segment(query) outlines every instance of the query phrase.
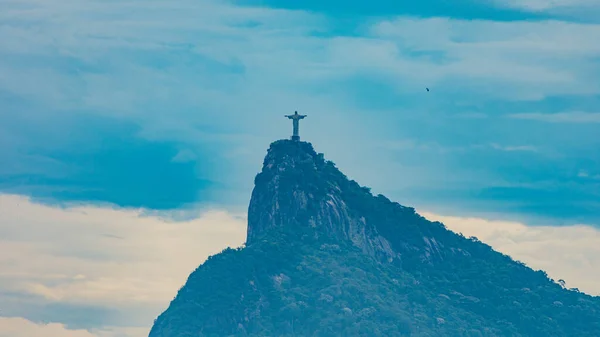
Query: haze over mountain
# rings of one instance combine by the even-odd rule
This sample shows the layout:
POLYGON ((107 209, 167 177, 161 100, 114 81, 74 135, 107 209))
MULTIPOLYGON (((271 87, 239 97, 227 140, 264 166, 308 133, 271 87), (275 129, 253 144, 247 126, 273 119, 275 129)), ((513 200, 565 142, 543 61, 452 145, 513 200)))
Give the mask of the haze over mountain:
POLYGON ((247 246, 239 249, 228 249, 210 258, 192 273, 166 311, 158 317, 150 333, 150 337, 206 336, 549 336, 600 336, 600 298, 564 288, 560 281, 551 280, 544 271, 534 271, 523 264, 495 251, 475 238, 468 238, 447 230, 443 224, 426 220, 410 208, 391 201, 382 195, 373 196, 369 189, 348 178, 320 153, 316 153, 310 143, 280 140, 271 144, 260 172, 256 177, 248 212, 247 246))

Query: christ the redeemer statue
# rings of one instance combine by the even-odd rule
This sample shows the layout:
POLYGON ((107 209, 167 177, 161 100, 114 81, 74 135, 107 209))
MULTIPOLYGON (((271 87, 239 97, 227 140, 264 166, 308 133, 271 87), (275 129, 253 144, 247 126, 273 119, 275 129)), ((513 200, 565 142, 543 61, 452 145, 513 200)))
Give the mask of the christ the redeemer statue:
POLYGON ((291 139, 295 141, 299 141, 300 140, 299 133, 299 120, 304 118, 307 116, 305 115, 299 115, 297 111, 292 115, 285 115, 285 117, 286 117, 293 120, 293 134, 291 138, 291 139))

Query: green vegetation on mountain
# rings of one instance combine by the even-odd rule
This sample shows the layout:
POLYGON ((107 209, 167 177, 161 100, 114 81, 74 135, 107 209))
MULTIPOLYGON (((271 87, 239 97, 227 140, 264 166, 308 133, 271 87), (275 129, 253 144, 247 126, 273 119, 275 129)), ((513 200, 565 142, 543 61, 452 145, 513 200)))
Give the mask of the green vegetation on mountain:
POLYGON ((409 207, 404 207, 381 196, 373 196, 368 189, 350 180, 306 142, 278 141, 271 145, 261 172, 256 178, 248 215, 249 223, 247 246, 240 249, 228 249, 210 258, 192 273, 166 311, 158 317, 150 333, 150 337, 217 336, 600 336, 600 298, 565 289, 541 271, 535 271, 473 238, 467 238, 448 230, 440 223, 426 220, 409 207))

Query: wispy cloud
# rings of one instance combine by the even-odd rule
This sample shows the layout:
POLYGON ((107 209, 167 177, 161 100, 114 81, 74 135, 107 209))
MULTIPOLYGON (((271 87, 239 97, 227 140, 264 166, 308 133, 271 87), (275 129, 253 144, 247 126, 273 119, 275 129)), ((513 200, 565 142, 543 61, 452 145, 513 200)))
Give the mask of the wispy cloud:
POLYGON ((499 6, 505 7, 509 7, 533 11, 545 11, 554 9, 575 8, 582 9, 600 7, 597 1, 593 0, 503 0, 492 0, 493 3, 499 6))
POLYGON ((405 139, 399 141, 389 142, 385 142, 379 146, 383 148, 395 151, 418 151, 422 153, 430 151, 440 153, 463 152, 487 150, 492 149, 500 151, 513 152, 540 152, 537 147, 530 145, 503 145, 495 143, 485 144, 466 144, 462 146, 453 147, 433 142, 427 143, 422 143, 417 140, 411 139, 405 139))
POLYGON ((423 212, 423 216, 431 220, 443 222, 450 230, 463 234, 468 237, 473 236, 486 243, 496 250, 506 254, 517 260, 525 263, 533 269, 546 271, 550 277, 557 281, 561 279, 565 280, 567 287, 579 289, 595 296, 600 295, 600 285, 597 281, 600 277, 600 230, 590 226, 580 225, 563 227, 545 226, 528 226, 519 222, 497 221, 492 221, 481 218, 470 218, 446 216, 423 212))
POLYGON ((548 113, 522 113, 512 114, 508 115, 509 118, 518 119, 531 120, 554 123, 600 123, 600 113, 587 112, 575 111, 570 112, 548 113))
POLYGON ((494 144, 489 145, 494 149, 502 151, 513 152, 538 152, 539 150, 537 147, 529 145, 509 146, 503 146, 498 144, 492 143, 494 144))
POLYGON ((578 177, 586 179, 596 180, 600 180, 600 174, 592 174, 587 171, 583 170, 580 170, 577 175, 578 177))
POLYGON ((506 9, 519 11, 535 15, 546 16, 556 19, 560 19, 575 22, 589 22, 600 23, 600 2, 593 0, 490 0, 486 1, 500 9, 506 9))
MULTIPOLYGON (((501 88, 508 91, 514 98, 521 88, 533 95, 533 83, 540 87, 540 93, 548 94, 559 93, 598 93, 598 85, 589 78, 583 83, 577 81, 587 77, 584 71, 592 60, 588 58, 600 54, 600 47, 587 44, 600 30, 600 25, 570 23, 552 20, 537 22, 530 21, 502 22, 479 20, 471 21, 436 18, 424 19, 400 18, 392 21, 381 21, 371 27, 371 31, 376 37, 397 43, 398 59, 409 59, 411 55, 409 51, 422 53, 413 59, 413 65, 428 65, 413 72, 413 76, 449 79, 453 77, 472 80, 483 79, 495 82, 493 86, 486 84, 486 89, 499 89, 500 83, 512 83, 518 85, 519 89, 501 88), (565 64, 565 58, 575 58, 581 60, 581 64, 565 64), (569 89, 568 85, 576 85, 569 89), (558 68, 559 63, 564 67, 558 68)), ((490 92, 486 90, 485 95, 503 95, 503 92, 490 92)), ((463 88, 466 84, 456 81, 455 85, 463 88)), ((470 90, 479 91, 485 88, 469 87, 470 90)))
MULTIPOLYGON (((119 116, 143 118, 148 123, 162 122, 182 129, 187 123, 177 122, 177 118, 185 117, 187 121, 199 120, 188 109, 202 109, 204 115, 219 116, 213 109, 219 106, 218 114, 238 115, 242 108, 258 108, 262 99, 249 99, 255 95, 275 99, 277 95, 296 96, 304 92, 292 93, 302 86, 368 74, 377 74, 405 91, 421 90, 425 85, 436 86, 452 81, 454 87, 485 95, 515 99, 574 93, 581 94, 600 93, 600 87, 588 72, 590 58, 600 54, 600 48, 592 42, 600 31, 600 26, 551 21, 533 22, 500 22, 477 20, 399 18, 391 21, 379 21, 365 28, 365 37, 314 36, 313 32, 325 31, 329 28, 325 18, 307 12, 269 9, 243 8, 207 1, 186 1, 175 4, 156 2, 122 19, 116 19, 136 3, 109 3, 90 0, 66 5, 31 0, 32 9, 8 5, 3 17, 11 22, 20 17, 19 24, 4 26, 0 31, 4 44, 0 50, 6 60, 0 87, 13 94, 36 98, 54 106, 94 109, 119 116), (181 109, 170 109, 169 115, 150 107, 166 107, 176 101, 181 109), (227 95, 235 95, 238 99, 228 102, 227 95), (36 81, 41 75, 53 81, 36 81), (35 30, 29 23, 37 22, 35 30), (43 34, 38 28, 44 24, 43 34)), ((240 115, 239 121, 228 120, 233 123, 250 121, 240 115)), ((435 88, 436 92, 444 92, 449 89, 435 88)))

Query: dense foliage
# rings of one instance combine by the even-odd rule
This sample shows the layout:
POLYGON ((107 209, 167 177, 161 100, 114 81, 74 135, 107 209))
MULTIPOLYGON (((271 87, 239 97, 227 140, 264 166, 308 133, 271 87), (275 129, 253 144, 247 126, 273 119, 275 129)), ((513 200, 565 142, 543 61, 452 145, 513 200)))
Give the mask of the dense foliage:
POLYGON ((523 264, 495 251, 475 238, 467 238, 449 231, 440 223, 427 221, 412 209, 392 202, 383 196, 373 196, 368 189, 350 180, 320 154, 315 153, 310 144, 279 141, 272 145, 262 171, 257 177, 251 217, 255 223, 271 221, 274 213, 291 226, 273 227, 254 237, 253 243, 242 249, 228 249, 210 258, 194 272, 168 308, 157 320, 151 332, 150 337, 211 336, 600 336, 600 298, 565 289, 541 271, 534 271, 523 264), (340 240, 321 227, 314 228, 305 224, 333 194, 341 199, 349 211, 348 217, 359 218, 375 226, 377 232, 387 239, 399 258, 389 263, 373 258, 347 240, 340 240), (295 200, 301 193, 311 196, 308 200, 295 200), (276 207, 268 204, 276 199, 276 207), (280 211, 269 214, 275 207, 280 211))

